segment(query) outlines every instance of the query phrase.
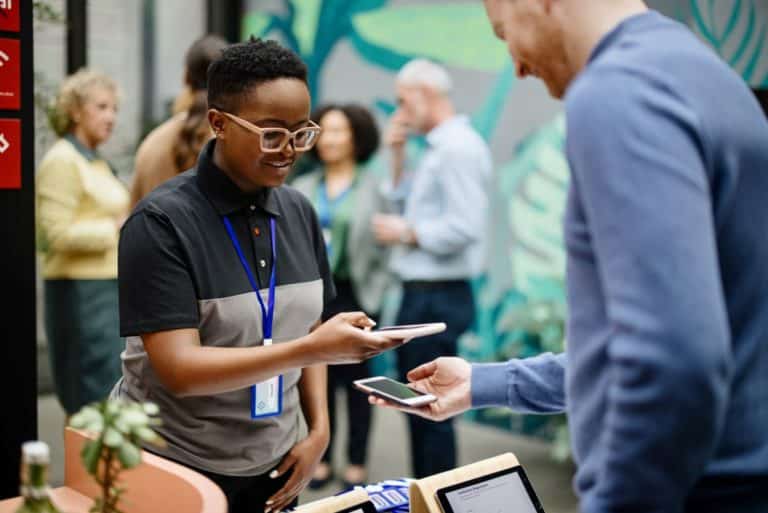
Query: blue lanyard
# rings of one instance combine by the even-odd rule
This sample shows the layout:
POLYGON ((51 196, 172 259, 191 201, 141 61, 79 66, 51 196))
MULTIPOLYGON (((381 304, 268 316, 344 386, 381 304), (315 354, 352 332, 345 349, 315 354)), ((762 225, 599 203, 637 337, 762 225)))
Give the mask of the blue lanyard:
POLYGON ((274 217, 270 217, 270 236, 272 260, 271 272, 269 284, 268 306, 266 308, 261 295, 260 290, 239 243, 234 231, 231 223, 227 216, 223 216, 224 223, 230 238, 252 287, 255 292, 262 312, 264 341, 265 346, 271 344, 274 314, 277 257, 276 244, 277 235, 276 230, 276 225, 274 217))

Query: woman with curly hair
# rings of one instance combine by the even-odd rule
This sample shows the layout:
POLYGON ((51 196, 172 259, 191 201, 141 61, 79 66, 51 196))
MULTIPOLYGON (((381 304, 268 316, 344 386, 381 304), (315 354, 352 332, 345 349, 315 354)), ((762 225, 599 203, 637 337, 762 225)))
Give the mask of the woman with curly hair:
POLYGON ((123 346, 119 333, 117 278, 117 246, 119 229, 128 212, 128 191, 115 175, 111 167, 95 150, 111 137, 116 118, 118 95, 117 86, 111 78, 99 72, 83 69, 69 77, 63 82, 51 115, 51 124, 60 138, 44 156, 37 173, 37 204, 39 242, 43 258, 42 273, 44 280, 46 329, 53 376, 59 400, 69 416, 86 404, 105 397, 121 374, 120 356, 123 346))
POLYGON ((213 136, 207 118, 207 71, 211 62, 220 56, 222 50, 227 46, 227 42, 219 36, 209 35, 196 40, 188 50, 185 59, 185 88, 175 101, 174 110, 175 115, 160 125, 147 135, 137 151, 133 182, 131 188, 131 207, 135 206, 140 200, 160 184, 193 166, 202 147, 213 136))
MULTIPOLYGON (((339 105, 330 104, 319 107, 312 117, 322 129, 317 145, 310 153, 320 165, 314 171, 297 178, 292 185, 310 199, 316 209, 323 232, 330 266, 338 295, 326 308, 323 314, 323 321, 342 311, 364 311, 376 319, 381 308, 382 300, 391 278, 387 270, 388 253, 385 248, 377 243, 370 227, 372 215, 385 209, 386 202, 381 194, 381 179, 365 167, 379 146, 379 132, 374 118, 365 107, 354 104, 339 105)), ((366 457, 371 419, 371 408, 365 395, 351 391, 353 381, 371 376, 368 361, 346 365, 330 366, 328 370, 328 399, 331 430, 331 442, 310 484, 310 488, 321 488, 333 479, 332 460, 336 413, 336 391, 339 387, 348 391, 346 401, 349 432, 346 454, 348 464, 341 479, 345 488, 363 484, 366 479, 366 457)))

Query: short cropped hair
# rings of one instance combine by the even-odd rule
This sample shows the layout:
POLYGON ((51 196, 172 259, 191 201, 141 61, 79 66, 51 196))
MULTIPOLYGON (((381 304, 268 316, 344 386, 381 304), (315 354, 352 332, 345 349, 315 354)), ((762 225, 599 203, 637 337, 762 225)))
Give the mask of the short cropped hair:
POLYGON ((82 68, 65 79, 62 83, 53 104, 48 110, 48 116, 51 127, 57 135, 63 136, 74 130, 74 121, 71 113, 84 105, 95 88, 104 88, 119 96, 118 86, 112 78, 102 72, 86 68, 82 68))
MULTIPOLYGON (((311 118, 315 123, 319 124, 324 115, 332 111, 339 111, 345 116, 349 123, 352 134, 355 160, 359 165, 369 161, 378 148, 380 140, 379 129, 373 116, 369 110, 362 105, 350 103, 351 104, 326 104, 319 107, 312 113, 311 118)), ((321 161, 315 145, 310 151, 310 156, 316 160, 321 161)))
POLYGON ((451 92, 453 84, 450 76, 444 67, 429 60, 425 59, 415 59, 410 61, 402 67, 397 76, 396 81, 402 85, 417 86, 428 86, 433 88, 442 93, 447 94, 451 92))
POLYGON ((295 78, 307 84, 307 67, 297 54, 274 41, 252 38, 245 42, 231 45, 222 52, 221 57, 213 61, 208 70, 208 106, 228 111, 236 111, 242 98, 252 87, 268 81, 284 78, 295 78))

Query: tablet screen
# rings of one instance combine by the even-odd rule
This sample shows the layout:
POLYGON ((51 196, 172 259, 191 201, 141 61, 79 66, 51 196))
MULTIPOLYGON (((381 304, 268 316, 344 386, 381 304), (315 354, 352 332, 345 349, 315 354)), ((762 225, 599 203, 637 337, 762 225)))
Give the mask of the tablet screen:
POLYGON ((445 513, 544 513, 520 466, 510 469, 441 490, 438 493, 438 498, 445 513))
POLYGON ((370 501, 366 502, 366 503, 342 510, 336 513, 376 513, 376 509, 370 501))

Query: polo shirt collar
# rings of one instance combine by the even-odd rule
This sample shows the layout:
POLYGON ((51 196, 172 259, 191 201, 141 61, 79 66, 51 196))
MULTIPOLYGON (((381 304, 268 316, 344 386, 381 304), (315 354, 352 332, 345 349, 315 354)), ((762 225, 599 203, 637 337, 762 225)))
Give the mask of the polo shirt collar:
POLYGON ((255 204, 271 216, 281 216, 276 196, 271 188, 265 188, 255 193, 245 193, 213 162, 213 155, 216 142, 215 138, 209 141, 200 153, 197 164, 197 176, 199 187, 212 203, 214 207, 220 215, 227 215, 249 207, 255 204))
POLYGON ((426 136, 427 143, 431 146, 438 146, 441 142, 450 143, 456 142, 452 139, 453 129, 454 127, 462 124, 469 124, 469 118, 465 115, 455 115, 440 123, 427 133, 426 136))
POLYGON ((88 161, 91 162, 101 159, 100 155, 94 150, 87 147, 76 137, 71 133, 69 133, 64 136, 64 138, 73 145, 78 152, 88 161))

